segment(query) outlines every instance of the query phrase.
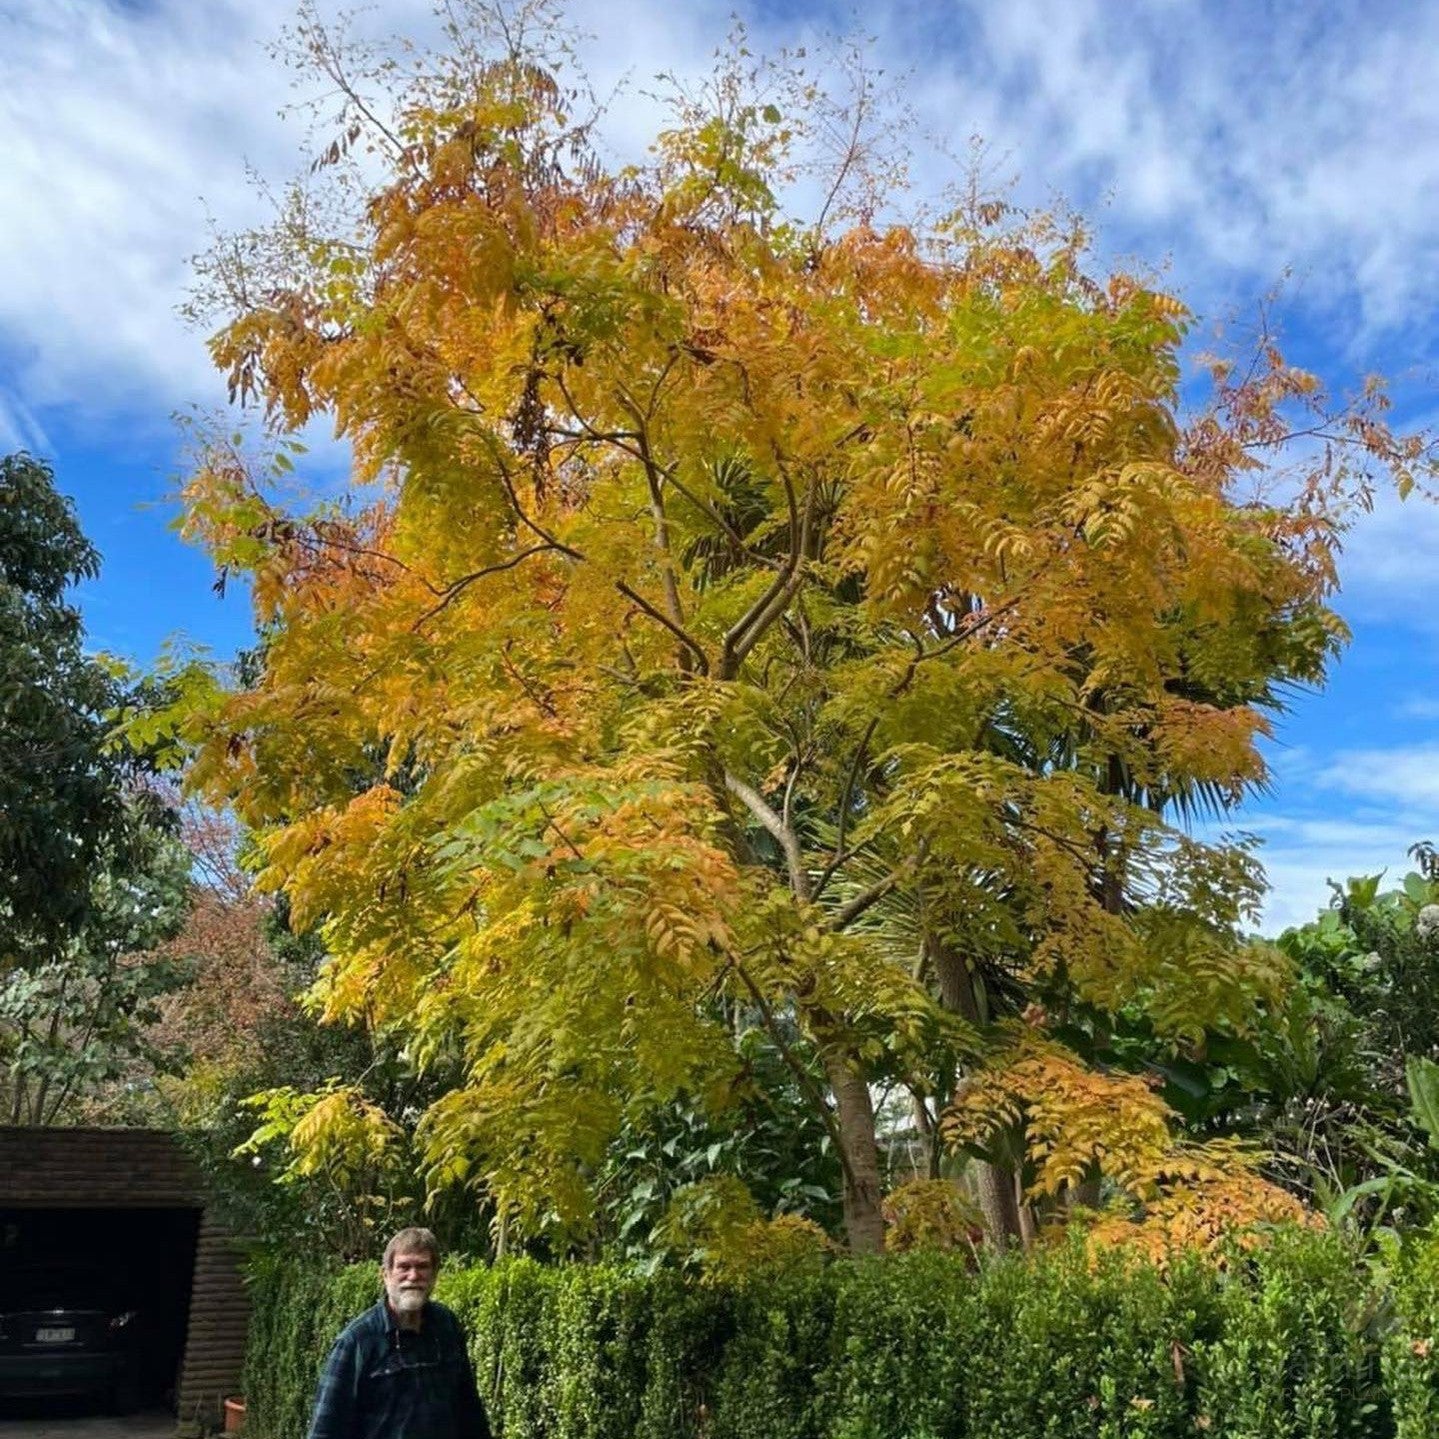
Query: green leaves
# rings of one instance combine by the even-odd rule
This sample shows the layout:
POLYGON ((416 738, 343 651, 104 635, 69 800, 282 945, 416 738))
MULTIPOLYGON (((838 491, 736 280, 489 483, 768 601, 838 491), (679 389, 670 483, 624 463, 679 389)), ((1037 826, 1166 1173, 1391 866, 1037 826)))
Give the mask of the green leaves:
POLYGON ((23 453, 0 459, 0 911, 7 933, 0 951, 0 964, 49 954, 86 921, 92 875, 125 840, 127 817, 122 798, 127 772, 125 757, 107 749, 108 715, 123 691, 106 666, 83 653, 80 615, 65 595, 71 584, 98 573, 99 555, 80 530, 70 500, 57 491, 49 467, 23 453))
MULTIPOLYGON (((726 1284, 685 1282, 673 1272, 604 1265, 545 1266, 526 1260, 443 1268, 437 1294, 461 1319, 492 1424, 509 1439, 948 1439, 1045 1436, 1052 1439, 1386 1439, 1426 1439, 1439 1415, 1434 1327, 1439 1308, 1434 1245, 1420 1246, 1391 1276, 1366 1267, 1334 1236, 1281 1232, 1262 1250, 1232 1253, 1223 1270, 1178 1256, 1161 1270, 1129 1254, 1087 1255, 1075 1244, 975 1264, 969 1255, 928 1252, 757 1270, 726 1284)), ((253 1335, 246 1368, 247 1421, 260 1435, 281 1436, 302 1429, 321 1360, 338 1329, 378 1294, 374 1260, 335 1273, 286 1252, 252 1265, 253 1335)))
POLYGON ((174 964, 144 955, 177 929, 188 902, 189 856, 177 841, 175 803, 151 781, 155 755, 125 742, 115 725, 116 715, 154 700, 153 688, 113 661, 84 654, 79 613, 65 598, 69 585, 97 573, 99 560, 47 466, 22 454, 0 460, 0 1103, 10 1123, 52 1123, 138 1059, 157 1060, 146 1037, 157 999, 181 981, 174 964))
POLYGON ((1424 1056, 1410 1055, 1405 1060, 1405 1075, 1414 1121, 1424 1130, 1431 1148, 1439 1149, 1439 1064, 1424 1056))

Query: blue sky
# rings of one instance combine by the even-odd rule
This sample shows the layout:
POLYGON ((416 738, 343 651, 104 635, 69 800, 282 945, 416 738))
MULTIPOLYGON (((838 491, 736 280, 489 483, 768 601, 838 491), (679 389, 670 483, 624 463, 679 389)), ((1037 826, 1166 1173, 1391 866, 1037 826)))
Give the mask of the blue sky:
MULTIPOLYGON (((905 0, 864 8, 870 60, 898 83, 912 113, 913 179, 936 195, 974 135, 986 141, 990 172, 1027 204, 1066 198, 1096 221, 1102 251, 1157 267, 1200 316, 1193 351, 1204 348, 1217 322, 1245 323, 1281 280, 1272 312, 1292 353, 1341 391, 1373 369, 1390 375, 1401 420, 1438 417, 1435 274, 1439 274, 1439 7, 1429 3, 1227 3, 1223 0, 905 0)), ((249 634, 243 595, 215 596, 208 564, 170 533, 170 493, 182 462, 172 413, 224 401, 200 337, 178 320, 191 255, 205 245, 208 223, 238 227, 263 213, 246 171, 280 181, 293 173, 303 125, 278 113, 293 97, 287 76, 264 52, 293 13, 289 0, 9 0, 0 13, 0 451, 24 446, 50 459, 105 558, 105 574, 82 595, 93 644, 146 661, 176 632, 228 653, 249 634)), ((1348 537, 1340 605, 1356 637, 1324 694, 1300 697, 1270 748, 1274 793, 1246 805, 1232 824, 1262 836, 1272 887, 1267 928, 1308 916, 1325 900, 1325 878, 1405 865, 1406 846, 1439 833, 1439 507, 1385 500, 1348 537)), ((573 8, 599 94, 628 78, 606 125, 617 154, 638 152, 656 115, 641 93, 655 72, 702 73, 738 11, 761 48, 804 45, 849 20, 849 8, 813 0, 581 0, 573 8)), ((420 34, 431 27, 423 0, 380 0, 363 23, 420 34)))

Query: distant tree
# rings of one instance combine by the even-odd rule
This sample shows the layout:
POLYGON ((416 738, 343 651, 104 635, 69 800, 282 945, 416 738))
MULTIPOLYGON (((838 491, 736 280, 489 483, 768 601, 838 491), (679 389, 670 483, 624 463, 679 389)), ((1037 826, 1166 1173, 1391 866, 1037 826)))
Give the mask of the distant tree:
POLYGON ((84 651, 81 616, 67 595, 74 583, 98 574, 99 555, 80 529, 71 501, 56 490, 49 466, 23 453, 0 459, 0 907, 7 949, 16 949, 19 936, 40 945, 82 921, 92 901, 91 880, 102 854, 125 829, 121 762, 106 751, 107 713, 118 691, 111 673, 84 651))
POLYGON ((1232 1111, 1272 1148, 1279 1171, 1298 1188, 1308 1188, 1330 1212, 1353 1213, 1372 1222, 1391 1218, 1396 1209, 1418 1219, 1439 1214, 1439 904, 1439 881, 1428 845, 1410 851, 1422 868, 1386 890, 1381 875, 1356 877, 1335 885, 1331 903, 1313 922, 1287 930, 1277 943, 1293 961, 1300 980, 1284 1023, 1261 1033, 1255 1063, 1232 1065, 1235 1089, 1248 1085, 1249 1108, 1236 1104, 1232 1111))
POLYGON ((143 956, 176 928, 184 911, 189 881, 186 853, 176 839, 173 808, 147 782, 144 759, 111 740, 115 711, 131 697, 118 671, 84 652, 81 616, 67 596, 73 583, 98 573, 99 558, 45 464, 23 453, 0 460, 0 1115, 12 1123, 55 1123, 92 1088, 116 1077, 133 1055, 146 1050, 145 1032, 155 999, 178 979, 172 966, 143 956))
POLYGON ((53 936, 40 956, 10 957, 0 971, 0 1111, 10 1123, 45 1125, 67 1119, 101 1090, 131 1073, 137 1060, 149 1066, 166 1063, 165 1051, 154 1042, 150 1026, 160 1017, 157 1002, 183 982, 184 969, 155 948, 178 928, 190 901, 188 856, 170 826, 145 813, 144 803, 131 806, 122 860, 112 851, 101 851, 95 859, 82 920, 67 933, 53 936))

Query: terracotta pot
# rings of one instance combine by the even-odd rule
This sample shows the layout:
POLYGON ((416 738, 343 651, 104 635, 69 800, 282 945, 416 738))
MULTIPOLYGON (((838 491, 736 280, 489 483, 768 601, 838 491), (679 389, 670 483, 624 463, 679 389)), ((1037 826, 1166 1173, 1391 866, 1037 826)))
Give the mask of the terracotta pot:
POLYGON ((243 1398, 238 1396, 226 1397, 223 1402, 224 1415, 223 1432, 239 1432, 243 1427, 245 1412, 245 1402, 243 1398))

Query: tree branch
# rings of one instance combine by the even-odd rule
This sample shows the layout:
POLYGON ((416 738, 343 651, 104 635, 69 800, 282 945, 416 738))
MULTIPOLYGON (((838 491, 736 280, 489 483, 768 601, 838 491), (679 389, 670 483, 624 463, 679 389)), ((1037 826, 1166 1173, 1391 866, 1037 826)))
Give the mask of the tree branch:
POLYGON ((902 878, 913 866, 913 861, 907 861, 895 870, 841 907, 829 922, 829 928, 836 932, 842 931, 893 890, 902 878))
POLYGON ((766 998, 736 957, 729 955, 730 964, 758 1007, 764 1024, 781 1055, 824 1124, 848 1185, 853 1188, 856 1182, 842 1133, 833 1112, 812 1077, 793 1053, 766 998))
POLYGON ((834 854, 815 887, 815 898, 818 898, 842 863, 850 857, 844 847, 849 812, 858 775, 869 746, 879 722, 879 716, 874 716, 868 725, 857 748, 847 776, 845 788, 839 809, 838 828, 834 854))
POLYGON ((701 675, 707 676, 710 672, 708 657, 699 642, 624 581, 615 581, 616 589, 650 617, 672 633, 694 656, 696 668, 701 675))
POLYGON ((808 487, 802 516, 798 511, 792 483, 781 467, 791 518, 791 550, 783 568, 765 593, 726 634, 723 645, 722 678, 733 678, 745 657, 774 622, 784 612, 804 581, 803 561, 808 558, 816 491, 814 483, 808 487))
POLYGON ((522 524, 543 541, 578 562, 584 562, 587 558, 582 552, 560 540, 528 515, 521 504, 505 464, 503 450, 497 438, 486 427, 481 427, 481 434, 486 441, 496 464, 496 468, 516 518, 522 524))
POLYGON ((462 577, 446 587, 442 592, 442 597, 438 603, 419 617, 410 628, 415 634, 430 620, 447 608, 453 600, 469 586, 486 577, 511 569, 533 555, 553 550, 557 547, 550 543, 541 543, 528 548, 508 560, 485 567, 462 577))
POLYGON ((1016 608, 1021 597, 1017 595, 1000 605, 975 612, 970 618, 970 622, 959 627, 952 637, 930 650, 924 650, 918 643, 916 656, 908 665, 905 672, 888 693, 888 699, 896 698, 908 688, 921 664, 937 658, 941 658, 997 619, 1016 608))
POLYGON ((676 626, 683 627, 685 618, 681 603, 670 543, 669 528, 661 485, 662 469, 657 466, 651 454, 646 426, 646 418, 627 396, 621 395, 620 404, 629 411, 637 426, 636 439, 649 493, 651 513, 655 524, 655 541, 663 556, 663 579, 666 602, 670 615, 676 626))
POLYGON ((743 802, 752 815, 775 839, 784 853, 792 890, 798 899, 807 903, 811 898, 809 877, 805 869, 798 837, 756 790, 727 770, 724 777, 725 787, 743 802))
MULTIPOLYGON (((775 570, 782 568, 781 562, 752 548, 717 508, 680 480, 674 467, 661 464, 651 453, 648 460, 681 497, 712 521, 732 544, 757 563, 775 570)), ((581 427, 580 431, 558 431, 564 437, 577 440, 587 439, 600 444, 608 444, 642 463, 646 463, 645 457, 634 442, 639 438, 635 432, 622 430, 604 431, 597 428, 584 416, 570 394, 562 376, 555 375, 555 382, 570 409, 572 419, 581 427)))

